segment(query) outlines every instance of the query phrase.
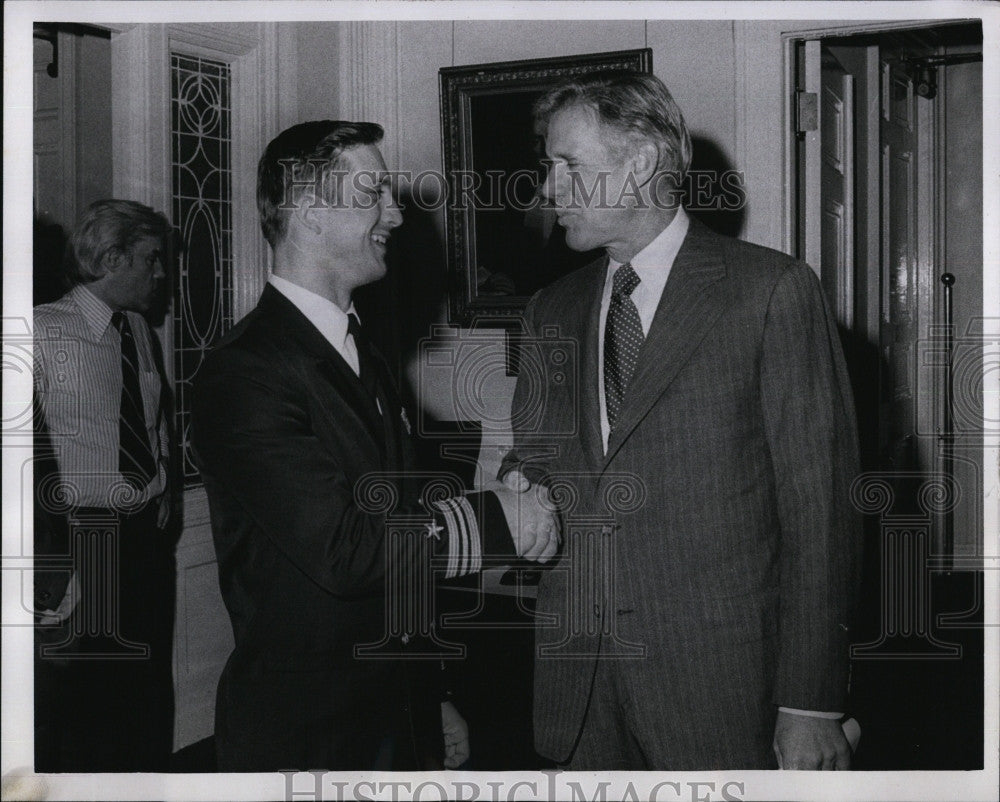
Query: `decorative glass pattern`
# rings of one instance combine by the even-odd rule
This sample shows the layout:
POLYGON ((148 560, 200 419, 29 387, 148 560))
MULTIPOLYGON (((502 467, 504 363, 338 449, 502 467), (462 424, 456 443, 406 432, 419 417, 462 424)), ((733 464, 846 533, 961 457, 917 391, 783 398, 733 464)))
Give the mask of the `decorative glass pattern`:
POLYGON ((204 58, 171 53, 171 123, 173 220, 182 235, 175 292, 174 337, 176 412, 177 432, 180 438, 185 487, 196 486, 201 480, 191 457, 190 440, 191 388, 193 379, 209 349, 233 324, 230 67, 225 63, 204 58))

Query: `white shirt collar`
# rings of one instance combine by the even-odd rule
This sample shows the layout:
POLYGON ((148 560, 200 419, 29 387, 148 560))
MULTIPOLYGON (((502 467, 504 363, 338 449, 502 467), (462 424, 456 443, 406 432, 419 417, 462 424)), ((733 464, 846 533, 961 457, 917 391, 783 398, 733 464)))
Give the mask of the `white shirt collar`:
POLYGON ((320 332, 341 355, 345 354, 349 323, 348 314, 356 314, 353 302, 346 313, 332 301, 279 276, 271 275, 267 281, 291 302, 320 332))
POLYGON ((96 340, 101 340, 111 321, 114 312, 107 304, 83 284, 78 284, 71 289, 70 294, 80 311, 89 328, 96 340))
MULTIPOLYGON (((679 207, 672 221, 644 248, 631 259, 630 263, 640 279, 640 283, 632 295, 641 319, 644 333, 648 335, 649 328, 674 262, 688 231, 690 220, 684 209, 679 207)), ((610 258, 606 275, 605 292, 606 299, 610 299, 613 275, 622 264, 610 258)))

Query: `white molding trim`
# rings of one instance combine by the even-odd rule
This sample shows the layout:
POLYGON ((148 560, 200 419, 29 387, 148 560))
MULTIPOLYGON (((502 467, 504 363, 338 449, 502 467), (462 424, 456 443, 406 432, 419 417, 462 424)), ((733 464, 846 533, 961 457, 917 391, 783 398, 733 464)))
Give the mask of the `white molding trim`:
POLYGON ((68 226, 75 226, 78 217, 77 194, 79 183, 77 176, 77 157, 78 139, 77 122, 80 101, 77 95, 76 79, 78 67, 76 37, 60 30, 57 34, 58 48, 58 77, 60 97, 61 158, 62 164, 63 198, 63 222, 68 226))
POLYGON ((277 76, 277 93, 278 115, 276 128, 272 136, 298 122, 298 26, 289 24, 264 23, 274 28, 274 33, 265 34, 265 68, 269 73, 277 76))
POLYGON ((965 19, 926 19, 835 23, 815 28, 804 28, 783 34, 785 38, 804 39, 815 39, 897 31, 910 31, 952 25, 966 24, 976 17, 965 19))
POLYGON ((400 61, 398 23, 389 21, 342 22, 339 36, 341 53, 340 67, 343 78, 340 95, 340 114, 346 119, 376 122, 386 130, 381 149, 390 170, 399 169, 401 164, 400 107, 402 66, 400 61))
POLYGON ((260 233, 256 202, 256 166, 260 153, 279 129, 279 110, 288 117, 294 116, 294 97, 284 97, 296 69, 294 53, 278 53, 278 23, 258 23, 193 25, 135 25, 112 36, 113 185, 116 196, 132 198, 167 212, 171 207, 169 121, 169 52, 175 51, 227 61, 231 65, 232 115, 232 172, 234 291, 234 312, 237 320, 252 309, 268 276, 268 255, 260 233))
POLYGON ((112 35, 111 44, 112 78, 112 144, 113 192, 116 197, 133 199, 164 211, 170 209, 169 152, 167 130, 167 106, 160 108, 157 100, 165 96, 168 78, 167 69, 166 26, 161 24, 135 25, 126 30, 112 35))
POLYGON ((776 27, 762 35, 758 24, 751 21, 735 21, 734 26, 734 127, 736 164, 745 177, 746 202, 742 239, 791 254, 790 228, 785 219, 784 211, 790 192, 789 184, 790 178, 784 151, 787 147, 785 133, 788 129, 789 81, 785 68, 786 58, 782 32, 776 27))
MULTIPOLYGON (((112 35, 112 108, 113 188, 115 196, 134 199, 170 214, 172 202, 169 114, 170 107, 169 56, 171 51, 228 61, 231 69, 232 196, 234 315, 237 320, 254 308, 268 274, 268 250, 260 233, 256 201, 256 169, 258 156, 278 130, 279 107, 292 116, 288 98, 281 104, 278 91, 295 78, 295 54, 279 54, 277 22, 218 25, 134 25, 112 35)), ((207 506, 203 493, 185 494, 185 524, 207 521, 207 506)), ((165 355, 173 354, 173 328, 169 323, 157 330, 165 355)), ((168 380, 174 382, 173 358, 164 359, 168 380)))

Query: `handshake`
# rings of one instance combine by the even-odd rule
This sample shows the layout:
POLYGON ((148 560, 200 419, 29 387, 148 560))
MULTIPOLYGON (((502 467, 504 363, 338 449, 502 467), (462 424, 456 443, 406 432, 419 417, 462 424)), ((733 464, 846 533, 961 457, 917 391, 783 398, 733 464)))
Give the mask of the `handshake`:
POLYGON ((556 507, 550 497, 548 489, 542 485, 532 485, 522 473, 515 470, 507 474, 502 482, 492 482, 484 488, 494 493, 502 506, 508 527, 512 537, 517 555, 523 559, 545 563, 556 554, 560 541, 560 523, 556 507))

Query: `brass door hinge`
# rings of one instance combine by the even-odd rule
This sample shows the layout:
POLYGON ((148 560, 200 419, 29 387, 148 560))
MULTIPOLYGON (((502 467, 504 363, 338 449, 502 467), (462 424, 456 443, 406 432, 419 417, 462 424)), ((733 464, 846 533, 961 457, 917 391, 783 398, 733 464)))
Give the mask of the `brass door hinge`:
POLYGON ((800 133, 818 130, 818 94, 814 92, 807 92, 799 89, 796 93, 795 114, 795 132, 800 133))

